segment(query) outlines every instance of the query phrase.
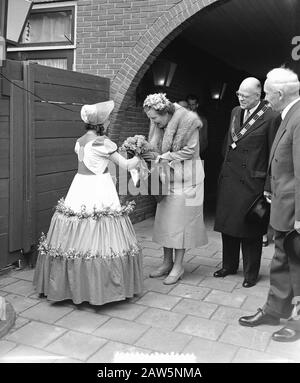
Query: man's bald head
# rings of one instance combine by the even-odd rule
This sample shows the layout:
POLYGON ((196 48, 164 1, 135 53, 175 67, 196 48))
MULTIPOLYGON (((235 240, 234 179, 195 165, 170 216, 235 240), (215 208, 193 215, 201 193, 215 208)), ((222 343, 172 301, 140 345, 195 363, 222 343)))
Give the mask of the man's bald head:
POLYGON ((252 77, 248 77, 242 81, 239 88, 237 92, 237 97, 238 95, 240 105, 242 109, 251 109, 257 105, 260 101, 261 94, 261 90, 262 90, 260 81, 256 78, 252 77))
POLYGON ((261 94, 261 89, 262 89, 260 81, 256 78, 252 77, 247 77, 249 78, 244 79, 240 85, 240 89, 244 90, 248 92, 256 92, 260 94, 261 94))

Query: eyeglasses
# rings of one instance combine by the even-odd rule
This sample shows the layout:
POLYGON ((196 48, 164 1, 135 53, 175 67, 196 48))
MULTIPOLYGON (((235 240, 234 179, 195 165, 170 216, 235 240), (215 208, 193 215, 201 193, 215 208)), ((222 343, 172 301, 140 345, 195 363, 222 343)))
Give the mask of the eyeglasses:
POLYGON ((238 98, 247 99, 251 97, 251 95, 247 95, 241 94, 241 93, 237 91, 236 94, 236 95, 238 98))

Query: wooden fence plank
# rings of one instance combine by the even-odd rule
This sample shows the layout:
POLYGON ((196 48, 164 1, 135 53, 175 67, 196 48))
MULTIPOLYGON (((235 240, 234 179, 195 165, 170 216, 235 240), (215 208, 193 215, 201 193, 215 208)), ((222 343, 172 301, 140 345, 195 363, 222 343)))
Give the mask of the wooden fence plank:
POLYGON ((24 201, 23 232, 23 236, 22 240, 24 253, 25 252, 29 251, 31 247, 35 242, 34 238, 36 229, 35 222, 35 213, 36 193, 35 186, 36 182, 35 167, 36 158, 35 157, 35 132, 34 109, 34 99, 32 93, 34 93, 34 72, 31 68, 31 65, 26 61, 23 65, 23 70, 24 86, 28 91, 24 98, 23 104, 24 114, 24 156, 26 165, 24 171, 24 201))
MULTIPOLYGON (((0 198, 0 235, 5 234, 7 234, 9 229, 9 199, 7 198, 0 198)), ((0 246, 0 255, 2 252, 2 250, 0 246)), ((0 262, 1 264, 1 260, 0 262)))
POLYGON ((104 88, 95 90, 96 89, 92 89, 80 88, 76 87, 76 83, 72 86, 65 86, 53 84, 45 84, 35 83, 35 94, 42 98, 43 100, 60 102, 86 104, 93 104, 98 102, 107 101, 109 96, 108 89, 104 88))
POLYGON ((0 243, 1 253, 4 255, 0 257, 0 268, 3 267, 7 266, 9 262, 8 259, 9 259, 8 254, 8 234, 6 233, 0 235, 0 243))
MULTIPOLYGON (((1 116, 0 119, 0 139, 7 138, 9 138, 9 125, 8 116, 1 116)), ((1 98, 0 101, 1 103, 1 98)))
POLYGON ((50 225, 51 218, 54 212, 54 210, 52 207, 51 209, 40 211, 37 212, 37 233, 36 238, 38 239, 40 236, 42 232, 46 234, 49 228, 49 223, 50 225))
POLYGON ((9 194, 9 180, 7 179, 0 179, 0 198, 8 198, 9 194))
MULTIPOLYGON (((24 156, 24 126, 23 91, 17 87, 12 86, 10 101, 10 160, 10 172, 9 195, 9 204, 10 208, 9 215, 9 251, 11 252, 23 249, 23 230, 24 226, 23 222, 24 206, 24 166, 26 159, 24 156)), ((22 86, 24 82, 17 81, 13 82, 21 86, 22 86)))
POLYGON ((56 121, 54 120, 63 121, 81 121, 80 112, 82 106, 66 105, 57 105, 40 102, 35 102, 34 108, 35 110, 35 121, 56 121))
POLYGON ((4 178, 8 178, 9 176, 9 159, 7 158, 1 158, 0 163, 0 179, 4 178))
POLYGON ((9 156, 9 140, 7 139, 1 139, 0 137, 0 158, 8 158, 9 156))
POLYGON ((19 252, 13 253, 9 253, 8 248, 8 235, 9 234, 5 233, 1 235, 0 236, 0 247, 1 251, 0 264, 0 268, 4 267, 13 263, 19 259, 20 259, 20 254, 19 252))
POLYGON ((9 212, 9 201, 8 197, 3 197, 5 198, 0 198, 0 209, 1 215, 6 216, 8 216, 9 212))
MULTIPOLYGON (((50 139, 36 139, 35 144, 36 142, 35 154, 36 152, 36 157, 47 157, 59 156, 67 154, 75 154, 74 149, 76 141, 76 138, 54 138, 50 139)), ((0 143, 1 145, 1 140, 0 143)))
POLYGON ((57 205, 58 200, 66 196, 68 189, 69 188, 63 188, 65 189, 61 189, 52 191, 48 191, 44 193, 38 193, 37 196, 37 211, 40 211, 48 209, 53 208, 57 205))
POLYGON ((37 193, 40 193, 53 190, 51 191, 62 189, 70 186, 75 174, 77 170, 71 170, 73 171, 68 171, 59 173, 55 173, 37 176, 36 179, 36 189, 37 193))
POLYGON ((0 116, 9 116, 9 99, 0 98, 0 116))
POLYGON ((8 216, 2 216, 1 214, 0 219, 0 232, 1 234, 9 232, 8 231, 8 216))
POLYGON ((81 72, 68 71, 60 69, 48 67, 40 65, 34 64, 30 64, 35 66, 35 82, 39 82, 45 84, 57 84, 66 86, 82 88, 89 89, 93 89, 101 91, 104 89, 109 89, 110 79, 93 75, 81 73, 81 72))
MULTIPOLYGON (((13 60, 7 60, 6 65, 6 66, 2 68, 2 72, 4 76, 11 80, 21 80, 23 79, 22 66, 22 62, 17 61, 13 60)), ((6 96, 10 96, 11 87, 11 83, 4 78, 3 79, 2 85, 3 83, 2 90, 2 94, 6 96)))
POLYGON ((73 154, 69 154, 71 155, 67 155, 52 157, 40 157, 36 164, 36 175, 46 174, 53 173, 57 173, 63 171, 75 170, 77 167, 78 162, 76 156, 73 154))
POLYGON ((35 124, 35 138, 49 138, 70 137, 74 137, 78 138, 85 133, 84 124, 82 121, 37 121, 35 124))

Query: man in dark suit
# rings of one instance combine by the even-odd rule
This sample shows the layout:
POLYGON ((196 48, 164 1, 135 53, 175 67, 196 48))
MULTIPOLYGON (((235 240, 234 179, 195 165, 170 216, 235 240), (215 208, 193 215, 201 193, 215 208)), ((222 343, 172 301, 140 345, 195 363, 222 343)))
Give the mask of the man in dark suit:
POLYGON ((200 157, 203 161, 206 154, 208 146, 208 122, 206 118, 202 112, 200 110, 199 100, 198 96, 197 96, 193 94, 189 94, 186 98, 187 106, 187 108, 196 113, 197 113, 202 122, 202 126, 199 131, 200 154, 200 157))
POLYGON ((239 324, 252 327, 262 324, 279 324, 281 318, 289 318, 285 326, 278 331, 273 333, 272 339, 276 341, 293 341, 300 338, 300 263, 294 261, 291 255, 286 253, 284 249, 284 240, 289 231, 294 229, 300 234, 300 102, 299 91, 300 87, 298 76, 291 70, 284 68, 276 68, 268 73, 264 88, 267 100, 274 110, 281 112, 282 121, 277 133, 271 150, 269 164, 271 171, 272 198, 270 223, 274 230, 275 248, 275 253, 271 263, 270 274, 270 288, 266 303, 256 314, 239 318, 239 324))
POLYGON ((271 146, 276 133, 276 129, 278 125, 277 116, 265 102, 260 100, 261 96, 261 84, 256 78, 250 77, 241 82, 237 95, 240 105, 232 110, 229 130, 224 152, 225 156, 221 170, 219 180, 215 224, 214 229, 222 233, 223 257, 223 263, 222 268, 214 273, 214 277, 224 277, 229 274, 236 274, 239 264, 240 246, 242 250, 244 276, 243 287, 253 287, 256 283, 260 267, 262 248, 262 235, 267 232, 267 227, 247 221, 246 214, 253 201, 266 190, 271 189, 267 186, 269 182, 267 175, 268 160, 271 146))

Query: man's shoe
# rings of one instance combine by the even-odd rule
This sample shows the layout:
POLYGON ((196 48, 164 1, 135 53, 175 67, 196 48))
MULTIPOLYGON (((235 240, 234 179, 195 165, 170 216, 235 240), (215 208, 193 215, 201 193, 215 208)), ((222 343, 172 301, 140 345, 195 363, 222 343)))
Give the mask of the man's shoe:
POLYGON ((260 325, 266 324, 271 325, 277 325, 280 323, 280 319, 264 312, 262 309, 258 309, 258 312, 255 314, 250 316, 246 316, 239 318, 239 324, 243 326, 254 327, 260 325))
POLYGON ((300 339, 300 333, 293 329, 285 327, 284 327, 278 331, 274 332, 272 335, 272 340, 282 342, 292 342, 297 340, 300 339))
POLYGON ((149 276, 151 278, 156 278, 167 274, 172 270, 173 266, 173 263, 172 265, 167 267, 163 266, 161 266, 157 269, 150 273, 149 276))
POLYGON ((252 281, 254 282, 252 282, 245 280, 244 281, 242 285, 244 288, 248 288, 252 287, 256 285, 256 282, 252 281))
POLYGON ((220 269, 213 274, 213 276, 217 278, 220 277, 224 277, 228 275, 236 274, 237 272, 238 271, 233 271, 223 268, 221 269, 220 269))

